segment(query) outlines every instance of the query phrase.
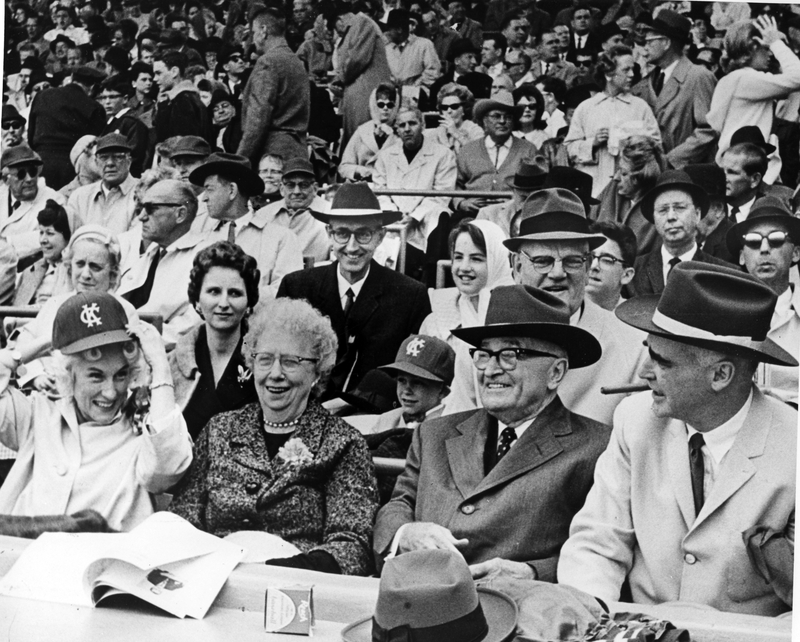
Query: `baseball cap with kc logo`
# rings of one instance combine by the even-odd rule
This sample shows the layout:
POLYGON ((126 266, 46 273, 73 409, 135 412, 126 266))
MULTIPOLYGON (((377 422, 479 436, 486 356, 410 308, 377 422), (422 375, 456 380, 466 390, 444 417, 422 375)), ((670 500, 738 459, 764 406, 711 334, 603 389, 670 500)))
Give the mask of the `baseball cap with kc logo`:
POLYGON ((440 339, 426 335, 410 335, 401 345, 396 355, 395 362, 380 368, 396 376, 401 373, 407 373, 425 379, 444 383, 449 386, 454 376, 455 352, 447 343, 440 339))
POLYGON ((108 293, 86 292, 76 294, 65 301, 60 307, 56 315, 53 328, 53 348, 59 350, 64 354, 73 354, 112 343, 128 342, 132 340, 125 328, 128 322, 125 310, 117 299, 108 293))

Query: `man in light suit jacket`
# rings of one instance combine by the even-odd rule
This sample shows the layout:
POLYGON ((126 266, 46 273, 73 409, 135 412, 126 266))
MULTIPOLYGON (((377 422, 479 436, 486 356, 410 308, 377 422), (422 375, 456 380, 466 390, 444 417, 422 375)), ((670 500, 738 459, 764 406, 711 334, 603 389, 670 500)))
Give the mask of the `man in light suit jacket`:
POLYGON ((628 296, 661 293, 672 270, 677 263, 690 260, 726 266, 726 262, 700 250, 696 240, 699 223, 709 212, 709 197, 703 188, 693 182, 685 172, 678 170, 670 170, 660 175, 655 185, 641 200, 641 211, 645 219, 654 224, 661 241, 660 247, 638 257, 634 263, 635 274, 633 280, 627 287, 628 296))
POLYGON ((620 322, 611 311, 605 310, 585 296, 591 261, 591 253, 606 242, 604 235, 591 233, 585 214, 587 208, 579 196, 565 189, 553 188, 534 192, 524 203, 518 235, 503 242, 514 255, 513 262, 515 282, 547 290, 565 301, 569 307, 570 323, 591 333, 602 344, 602 358, 590 366, 568 373, 558 392, 567 409, 610 426, 615 408, 624 396, 620 394, 602 395, 600 387, 624 385, 636 380, 636 374, 645 356, 643 345, 644 335, 620 322))
POLYGON ((411 334, 417 333, 422 322, 431 310, 427 291, 421 283, 378 264, 372 258, 385 233, 383 226, 397 221, 402 215, 398 212, 383 212, 377 198, 365 183, 348 183, 340 187, 327 213, 311 211, 313 216, 327 224, 336 260, 333 264, 287 274, 282 280, 276 296, 304 299, 330 319, 338 340, 337 361, 325 396, 331 397, 340 392, 353 390, 368 371, 392 362, 401 343, 411 334))
POLYGON ((717 135, 706 119, 717 80, 713 73, 702 66, 693 64, 684 54, 684 46, 693 40, 690 31, 692 24, 689 19, 671 10, 663 10, 655 18, 646 35, 646 53, 648 62, 656 66, 654 70, 634 87, 632 93, 646 101, 653 110, 659 125, 668 162, 677 169, 682 169, 685 165, 701 163, 711 159, 716 151, 714 145, 717 135))
POLYGON ((797 360, 766 337, 778 295, 757 279, 732 268, 689 262, 677 266, 661 297, 641 297, 621 304, 616 313, 624 321, 648 333, 649 358, 640 373, 651 391, 628 398, 617 409, 610 446, 597 463, 594 485, 583 507, 574 520, 558 566, 558 580, 606 600, 619 600, 626 579, 632 594, 623 598, 643 605, 684 600, 738 613, 773 616, 791 609, 796 469, 797 411, 762 394, 752 381, 759 361, 797 367, 797 360))
POLYGON ((572 517, 582 504, 589 488, 595 460, 606 446, 609 428, 565 409, 558 396, 558 389, 568 370, 589 365, 600 357, 601 347, 592 334, 570 325, 566 303, 544 291, 519 285, 498 287, 492 291, 484 326, 456 329, 453 334, 475 347, 473 358, 483 408, 426 421, 415 432, 404 471, 398 478, 391 501, 378 512, 374 534, 374 547, 379 563, 387 556, 423 548, 439 548, 461 551, 476 579, 491 579, 499 574, 552 582, 559 552, 572 517))

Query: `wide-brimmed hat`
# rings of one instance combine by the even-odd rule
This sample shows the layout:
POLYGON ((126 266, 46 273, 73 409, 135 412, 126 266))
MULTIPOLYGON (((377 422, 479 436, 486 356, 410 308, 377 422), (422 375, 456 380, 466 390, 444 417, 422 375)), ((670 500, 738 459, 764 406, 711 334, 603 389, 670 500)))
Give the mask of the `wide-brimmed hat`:
POLYGON ((499 90, 492 98, 486 99, 481 99, 476 102, 473 108, 473 119, 477 124, 481 125, 486 114, 490 111, 496 109, 506 111, 513 114, 515 106, 512 93, 505 90, 499 90))
POLYGON ((38 154, 25 144, 15 146, 4 149, 0 158, 0 169, 8 167, 12 167, 25 164, 43 165, 43 161, 38 154))
POLYGON ((528 191, 542 188, 548 173, 548 169, 546 161, 543 156, 537 156, 532 159, 521 161, 513 177, 508 177, 504 180, 509 187, 516 189, 528 191))
POLYGON ((475 54, 476 56, 480 54, 480 50, 475 46, 471 39, 467 38, 459 38, 453 42, 448 51, 447 58, 449 62, 452 62, 461 55, 469 53, 475 54))
POLYGON ((800 219, 794 217, 786 207, 781 199, 773 196, 766 196, 757 199, 752 206, 747 219, 732 226, 726 234, 726 245, 730 254, 737 257, 743 246, 743 235, 758 223, 773 222, 785 227, 794 244, 800 245, 800 219))
POLYGON ((615 21, 607 23, 601 25, 597 28, 596 32, 600 43, 604 43, 615 35, 624 35, 624 33, 615 21))
POLYGON ((682 261, 674 267, 661 295, 642 295, 624 302, 616 308, 615 313, 625 323, 650 334, 715 351, 778 365, 798 366, 796 359, 767 337, 778 296, 765 284, 756 278, 735 268, 693 261, 682 261))
POLYGON ((454 376, 455 354, 453 348, 444 341, 436 337, 425 335, 411 335, 401 344, 393 363, 379 367, 393 375, 405 373, 424 379, 451 385, 454 376))
POLYGON ((211 147, 205 139, 199 136, 189 135, 185 136, 179 136, 171 138, 172 144, 169 150, 169 157, 172 158, 179 156, 190 156, 202 158, 206 158, 211 155, 212 151, 211 147))
POLYGON ((725 181, 725 174, 723 169, 715 163, 704 163, 702 164, 696 164, 686 165, 683 169, 693 182, 704 190, 711 197, 724 198, 726 194, 725 181))
POLYGON ((312 216, 326 224, 333 218, 339 217, 358 218, 381 217, 383 226, 399 221, 402 217, 402 213, 397 211, 383 211, 378 199, 367 184, 363 182, 342 184, 336 192, 328 212, 311 211, 312 216))
POLYGON ((691 38, 691 32, 692 24, 691 20, 672 10, 662 10, 652 19, 652 23, 648 26, 647 31, 651 31, 675 40, 680 43, 688 43, 691 38))
POLYGON ((439 642, 462 642, 466 640, 480 640, 484 642, 503 642, 515 632, 518 614, 517 606, 511 598, 500 592, 481 587, 476 588, 466 561, 460 554, 440 549, 407 552, 387 561, 382 572, 374 616, 362 619, 345 627, 341 634, 344 642, 372 642, 376 640, 435 640, 439 642))
POLYGON ((0 120, 2 123, 3 127, 17 123, 24 125, 27 121, 18 111, 13 105, 7 104, 2 105, 2 116, 0 120))
POLYGON ((699 206, 701 213, 701 218, 707 215, 709 207, 709 198, 705 190, 694 182, 684 170, 669 170, 662 173, 658 178, 654 187, 644 195, 641 201, 641 211, 646 220, 653 223, 653 211, 655 200, 662 192, 670 190, 679 190, 689 193, 695 203, 699 206))
POLYGON ((72 81, 80 83, 89 86, 93 86, 103 81, 106 77, 105 73, 95 68, 84 65, 79 67, 72 72, 72 81))
POLYGON ((591 196, 593 188, 593 180, 592 176, 580 170, 571 167, 561 166, 553 166, 550 170, 543 186, 545 189, 558 188, 567 189, 575 194, 580 198, 587 210, 593 205, 599 204, 599 200, 591 196))
POLYGON ((396 382, 389 374, 378 369, 374 369, 367 372, 357 386, 350 392, 341 392, 338 397, 360 411, 369 414, 381 414, 389 411, 399 406, 396 393, 396 382))
POLYGON ((499 337, 528 337, 556 344, 566 351, 570 369, 584 367, 599 361, 602 354, 601 345, 591 333, 579 327, 570 325, 570 315, 568 306, 562 299, 541 289, 523 285, 499 286, 491 291, 485 325, 453 329, 451 334, 478 348, 484 339, 499 337))
POLYGON ((729 148, 742 143, 748 143, 753 144, 761 148, 768 155, 775 151, 777 147, 767 143, 761 130, 758 126, 752 125, 748 125, 738 129, 732 134, 729 145, 729 148))
MULTIPOLYGON (((191 183, 202 187, 206 178, 213 175, 218 175, 237 184, 243 195, 247 197, 256 196, 262 194, 265 188, 263 181, 257 173, 252 170, 250 160, 240 155, 222 152, 218 152, 208 156, 204 163, 192 171, 188 177, 191 183)), ((172 156, 177 155, 173 150, 172 156)))
POLYGON ((608 240, 601 234, 591 233, 584 204, 576 194, 569 190, 561 188, 536 190, 524 201, 522 208, 519 235, 503 241, 504 246, 513 252, 517 252, 520 246, 527 241, 549 242, 554 241, 588 241, 590 250, 596 249, 608 240))
POLYGON ((132 148, 124 135, 116 132, 112 132, 97 139, 95 149, 95 154, 111 151, 116 151, 131 152, 132 148))
POLYGON ((65 354, 73 354, 108 344, 132 341, 126 330, 128 319, 124 309, 119 301, 112 294, 95 292, 82 292, 71 296, 59 307, 53 324, 52 343, 53 348, 65 354))

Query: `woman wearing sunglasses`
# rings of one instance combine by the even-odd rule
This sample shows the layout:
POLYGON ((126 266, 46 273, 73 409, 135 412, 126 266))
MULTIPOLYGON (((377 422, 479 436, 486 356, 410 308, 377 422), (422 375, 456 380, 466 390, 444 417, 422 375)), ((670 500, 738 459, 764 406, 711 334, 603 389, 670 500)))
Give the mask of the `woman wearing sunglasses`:
POLYGON ((370 180, 372 175, 378 152, 385 146, 389 146, 398 139, 394 132, 393 126, 399 109, 399 92, 394 85, 387 83, 380 83, 370 97, 370 112, 373 118, 359 126, 348 142, 342 157, 339 172, 344 179, 353 180, 370 180))
POLYGON ((540 149, 543 143, 550 138, 545 129, 548 123, 542 118, 544 111, 544 98, 534 84, 525 83, 513 91, 515 107, 515 129, 512 135, 524 139, 533 144, 540 149))
POLYGON ((440 118, 439 126, 430 133, 435 141, 457 153, 464 144, 484 136, 484 129, 471 120, 472 110, 475 100, 471 91, 462 85, 455 83, 448 83, 441 88, 438 95, 437 101, 440 118))

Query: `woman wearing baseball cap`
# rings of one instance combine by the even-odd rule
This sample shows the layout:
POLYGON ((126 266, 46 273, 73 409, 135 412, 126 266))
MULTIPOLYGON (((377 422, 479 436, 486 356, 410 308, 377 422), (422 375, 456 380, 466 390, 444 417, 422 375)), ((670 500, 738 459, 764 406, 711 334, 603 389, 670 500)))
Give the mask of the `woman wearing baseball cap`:
POLYGON ((158 331, 144 323, 130 324, 124 308, 114 296, 107 293, 83 292, 68 298, 58 310, 53 326, 54 369, 59 397, 56 401, 37 391, 28 397, 9 385, 10 377, 23 356, 19 351, 0 350, 0 442, 17 451, 17 459, 0 490, 0 514, 33 516, 67 514, 90 509, 98 511, 113 530, 129 531, 154 511, 153 495, 165 492, 179 480, 192 461, 192 444, 182 416, 176 404, 168 361, 158 331), (148 408, 137 401, 149 397, 148 408))

